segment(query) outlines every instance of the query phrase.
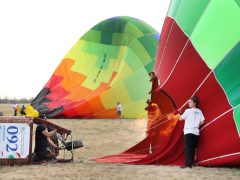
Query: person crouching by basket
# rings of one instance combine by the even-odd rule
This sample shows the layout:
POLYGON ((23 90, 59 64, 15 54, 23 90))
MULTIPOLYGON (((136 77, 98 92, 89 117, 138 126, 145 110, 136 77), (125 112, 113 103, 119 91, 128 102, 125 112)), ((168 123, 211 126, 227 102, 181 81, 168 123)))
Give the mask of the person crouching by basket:
POLYGON ((58 149, 62 149, 55 144, 53 142, 51 139, 55 134, 56 136, 57 131, 56 129, 51 131, 48 131, 48 129, 45 125, 41 124, 38 124, 35 135, 35 148, 34 152, 35 154, 33 157, 33 161, 42 161, 46 160, 47 161, 56 160, 56 156, 54 152, 50 149, 51 146, 58 149))

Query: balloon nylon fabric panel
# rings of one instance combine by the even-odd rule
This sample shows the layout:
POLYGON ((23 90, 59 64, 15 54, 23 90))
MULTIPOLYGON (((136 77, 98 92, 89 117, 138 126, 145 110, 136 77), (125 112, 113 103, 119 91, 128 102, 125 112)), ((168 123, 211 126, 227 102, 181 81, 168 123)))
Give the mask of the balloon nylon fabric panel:
POLYGON ((174 109, 183 111, 187 108, 187 101, 193 95, 197 96, 200 101, 200 107, 203 112, 206 119, 204 124, 200 129, 200 136, 197 154, 197 164, 203 166, 240 166, 240 93, 240 81, 239 77, 240 65, 239 61, 240 57, 240 12, 239 1, 231 0, 227 1, 209 0, 198 1, 182 0, 172 0, 168 14, 165 20, 160 39, 158 49, 154 71, 156 75, 156 84, 152 90, 152 102, 158 104, 161 114, 159 118, 153 121, 149 119, 148 124, 148 136, 141 142, 132 148, 118 155, 110 156, 97 159, 97 161, 102 162, 142 164, 183 165, 184 161, 183 144, 183 123, 178 121, 173 114, 174 109))

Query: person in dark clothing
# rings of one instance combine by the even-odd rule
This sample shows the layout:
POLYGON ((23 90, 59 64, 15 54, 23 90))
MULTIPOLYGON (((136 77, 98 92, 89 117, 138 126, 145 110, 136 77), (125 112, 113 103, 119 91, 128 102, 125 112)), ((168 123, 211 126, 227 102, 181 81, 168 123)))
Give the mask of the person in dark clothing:
POLYGON ((22 115, 26 115, 25 111, 25 107, 26 106, 22 105, 20 112, 22 115))
POLYGON ((34 151, 35 155, 33 159, 33 161, 53 160, 56 160, 56 156, 54 152, 52 151, 50 147, 52 146, 52 147, 60 149, 57 145, 56 146, 50 138, 56 134, 57 132, 57 130, 56 129, 49 132, 47 127, 45 125, 41 124, 39 124, 36 129, 35 140, 35 149, 34 151))

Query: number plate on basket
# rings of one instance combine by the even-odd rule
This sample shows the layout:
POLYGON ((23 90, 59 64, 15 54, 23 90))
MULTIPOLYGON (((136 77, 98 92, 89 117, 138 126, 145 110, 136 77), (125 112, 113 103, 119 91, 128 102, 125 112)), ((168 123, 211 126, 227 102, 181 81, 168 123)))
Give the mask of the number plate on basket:
POLYGON ((28 124, 20 123, 0 123, 0 159, 7 159, 5 158, 12 159, 21 159, 25 158, 29 155, 30 137, 30 127, 28 124))

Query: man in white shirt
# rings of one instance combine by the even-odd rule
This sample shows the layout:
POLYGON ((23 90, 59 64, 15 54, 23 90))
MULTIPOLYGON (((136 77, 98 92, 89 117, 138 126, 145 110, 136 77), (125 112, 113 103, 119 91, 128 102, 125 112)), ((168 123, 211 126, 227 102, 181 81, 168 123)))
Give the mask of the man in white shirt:
POLYGON ((17 109, 18 105, 15 101, 12 106, 12 107, 14 111, 14 116, 17 116, 17 109))
POLYGON ((117 102, 117 114, 119 118, 121 118, 122 110, 122 106, 120 102, 117 102))
POLYGON ((199 130, 200 125, 202 125, 203 124, 205 119, 202 112, 198 107, 198 101, 196 97, 191 97, 189 100, 188 105, 189 103, 189 109, 186 109, 184 113, 180 116, 179 120, 183 120, 185 121, 184 128, 184 141, 185 161, 185 166, 182 166, 182 168, 190 167, 191 168, 194 162, 195 148, 197 147, 199 135, 200 135, 199 130))

